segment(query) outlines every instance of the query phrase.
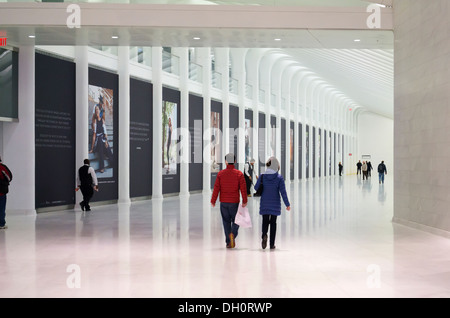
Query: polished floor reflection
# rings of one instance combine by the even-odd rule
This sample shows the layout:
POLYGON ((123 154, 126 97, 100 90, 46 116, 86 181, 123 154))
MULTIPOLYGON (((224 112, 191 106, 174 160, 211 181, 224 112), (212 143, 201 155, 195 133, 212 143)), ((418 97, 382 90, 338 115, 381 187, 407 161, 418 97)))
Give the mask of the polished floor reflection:
POLYGON ((93 207, 91 214, 78 210, 42 213, 35 216, 21 216, 7 215, 8 230, 0 230, 0 297, 259 297, 282 298, 303 297, 450 297, 450 240, 391 222, 393 214, 393 180, 390 176, 382 186, 376 178, 362 181, 357 175, 299 182, 288 185, 288 191, 292 206, 291 212, 283 211, 278 223, 278 231, 275 250, 262 250, 260 246, 261 219, 258 214, 259 199, 250 197, 249 208, 254 226, 250 229, 240 229, 236 249, 226 249, 219 209, 210 207, 209 196, 193 194, 187 198, 172 197, 161 200, 134 202, 129 205, 110 205, 93 207))

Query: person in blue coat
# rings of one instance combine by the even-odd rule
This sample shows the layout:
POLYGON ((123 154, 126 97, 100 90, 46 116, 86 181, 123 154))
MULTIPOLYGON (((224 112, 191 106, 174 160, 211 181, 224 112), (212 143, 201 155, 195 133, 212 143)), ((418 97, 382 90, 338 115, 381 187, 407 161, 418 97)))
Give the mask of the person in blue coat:
POLYGON ((266 164, 266 170, 264 174, 260 176, 254 188, 257 191, 260 186, 263 186, 260 202, 260 214, 263 218, 262 227, 262 241, 261 245, 264 250, 267 246, 267 242, 268 238, 267 235, 270 226, 270 249, 275 249, 275 236, 276 238, 277 217, 281 215, 281 199, 282 197, 287 211, 290 211, 290 203, 287 196, 284 178, 279 174, 280 166, 279 161, 274 157, 270 157, 266 164))

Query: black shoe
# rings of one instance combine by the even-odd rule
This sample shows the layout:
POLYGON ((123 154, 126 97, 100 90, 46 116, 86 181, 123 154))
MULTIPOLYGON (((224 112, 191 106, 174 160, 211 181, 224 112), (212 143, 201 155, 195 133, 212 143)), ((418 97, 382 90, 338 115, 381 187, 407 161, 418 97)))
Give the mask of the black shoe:
POLYGON ((83 201, 79 203, 80 207, 81 207, 82 211, 85 211, 85 206, 83 201))
POLYGON ((267 234, 263 235, 262 241, 261 243, 262 249, 265 249, 267 246, 267 234))
POLYGON ((276 248, 274 245, 269 247, 271 248, 270 249, 272 250, 276 248))

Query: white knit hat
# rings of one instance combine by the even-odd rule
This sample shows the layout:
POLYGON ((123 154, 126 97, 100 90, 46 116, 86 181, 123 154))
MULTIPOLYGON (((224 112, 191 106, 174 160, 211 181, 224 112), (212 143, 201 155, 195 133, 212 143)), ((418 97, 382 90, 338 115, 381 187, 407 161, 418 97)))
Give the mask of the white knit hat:
POLYGON ((280 164, 277 158, 273 156, 268 159, 268 163, 270 160, 270 166, 267 167, 275 171, 278 171, 280 167, 280 164))

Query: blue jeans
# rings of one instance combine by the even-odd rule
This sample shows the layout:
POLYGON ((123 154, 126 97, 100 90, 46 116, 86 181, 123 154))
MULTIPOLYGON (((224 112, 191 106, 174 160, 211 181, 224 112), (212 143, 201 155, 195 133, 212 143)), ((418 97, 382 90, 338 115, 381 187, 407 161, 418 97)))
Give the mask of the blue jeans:
POLYGON ((6 194, 4 195, 0 195, 0 227, 1 227, 5 226, 6 220, 5 222, 6 212, 6 202, 7 198, 6 194))
POLYGON ((227 244, 231 243, 230 242, 230 238, 229 240, 230 233, 233 233, 235 238, 237 237, 238 233, 239 225, 238 225, 234 223, 235 217, 237 213, 239 205, 239 203, 225 203, 225 202, 220 204, 220 208, 226 241, 227 244))
POLYGON ((384 183, 384 179, 385 175, 384 173, 379 173, 379 182, 382 183, 380 182, 384 183))

